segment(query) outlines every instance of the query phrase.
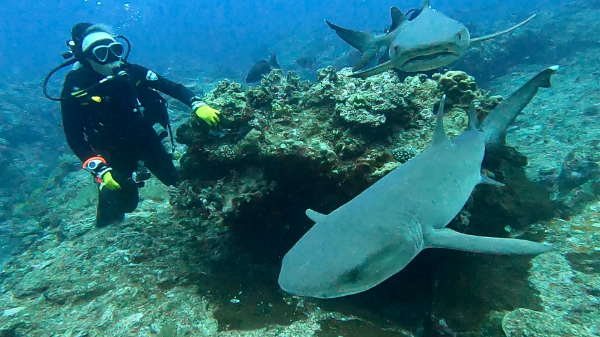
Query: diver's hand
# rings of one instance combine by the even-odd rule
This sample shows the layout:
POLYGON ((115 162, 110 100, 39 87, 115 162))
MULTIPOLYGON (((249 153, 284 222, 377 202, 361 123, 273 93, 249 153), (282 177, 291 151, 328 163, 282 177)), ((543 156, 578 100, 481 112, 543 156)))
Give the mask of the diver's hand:
POLYGON ((100 184, 100 188, 101 190, 104 186, 111 190, 117 190, 121 189, 121 187, 114 179, 110 171, 107 171, 101 178, 102 183, 100 184))
POLYGON ((216 126, 220 121, 220 120, 218 116, 221 112, 207 105, 202 105, 194 109, 195 114, 204 121, 211 126, 216 126))
POLYGON ((83 163, 83 168, 87 171, 93 174, 96 179, 96 182, 100 184, 100 190, 105 186, 112 190, 117 190, 121 188, 121 187, 114 179, 111 174, 112 168, 107 165, 106 161, 103 157, 99 156, 95 156, 88 159, 83 163))

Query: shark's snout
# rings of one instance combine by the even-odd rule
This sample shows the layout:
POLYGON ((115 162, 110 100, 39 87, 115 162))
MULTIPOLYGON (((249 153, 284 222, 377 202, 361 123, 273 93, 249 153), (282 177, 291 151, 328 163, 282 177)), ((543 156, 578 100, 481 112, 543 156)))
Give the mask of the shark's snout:
POLYGON ((390 58, 393 62, 395 67, 406 72, 412 72, 427 71, 445 66, 459 59, 465 52, 468 47, 470 35, 467 28, 460 24, 454 32, 442 34, 440 36, 430 35, 430 40, 413 41, 409 41, 402 39, 395 40, 390 51, 390 58))

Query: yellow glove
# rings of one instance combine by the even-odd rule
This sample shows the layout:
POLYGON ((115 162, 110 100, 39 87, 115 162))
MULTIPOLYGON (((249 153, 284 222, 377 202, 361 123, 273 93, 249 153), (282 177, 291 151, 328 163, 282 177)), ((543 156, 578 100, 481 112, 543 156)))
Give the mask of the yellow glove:
POLYGON ((91 157, 83 163, 83 168, 87 171, 91 173, 95 178, 95 182, 100 184, 99 188, 101 189, 105 186, 111 190, 117 190, 122 187, 114 180, 110 171, 112 170, 107 164, 105 159, 99 155, 97 156, 91 157))
POLYGON ((102 177, 102 182, 100 186, 100 190, 101 189, 105 186, 111 190, 116 190, 121 189, 121 186, 114 180, 110 171, 107 171, 102 177))
POLYGON ((207 105, 202 105, 194 110, 195 114, 204 121, 211 126, 216 126, 220 121, 219 117, 218 116, 221 112, 207 105))

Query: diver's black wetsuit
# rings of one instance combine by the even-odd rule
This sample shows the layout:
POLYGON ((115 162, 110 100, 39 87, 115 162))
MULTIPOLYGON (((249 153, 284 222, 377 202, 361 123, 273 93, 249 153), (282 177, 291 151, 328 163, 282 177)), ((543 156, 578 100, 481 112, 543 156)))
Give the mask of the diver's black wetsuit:
POLYGON ((131 178, 132 173, 138 169, 138 161, 142 161, 147 168, 165 185, 176 185, 179 181, 178 174, 170 156, 161 143, 161 139, 152 126, 157 122, 166 127, 168 120, 166 102, 157 91, 162 92, 190 106, 195 93, 181 85, 161 77, 142 66, 134 64, 127 64, 122 67, 128 74, 95 86, 82 94, 71 95, 83 89, 89 88, 105 78, 86 65, 70 72, 66 75, 61 97, 72 97, 61 102, 62 121, 67 143, 82 162, 92 157, 99 155, 105 158, 108 166, 113 167, 112 176, 121 186, 120 190, 113 190, 102 188, 99 197, 97 220, 99 226, 122 218, 124 214, 136 209, 138 201, 138 188, 131 178))

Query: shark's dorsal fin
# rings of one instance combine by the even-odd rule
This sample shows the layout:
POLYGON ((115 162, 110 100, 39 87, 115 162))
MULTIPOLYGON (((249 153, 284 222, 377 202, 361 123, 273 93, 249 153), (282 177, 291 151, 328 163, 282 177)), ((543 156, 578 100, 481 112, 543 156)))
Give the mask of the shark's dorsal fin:
POLYGON ((479 130, 479 122, 476 111, 474 103, 472 101, 469 107, 468 118, 468 129, 471 130, 479 130))
POLYGON ((405 21, 405 17, 401 10, 394 6, 392 7, 391 8, 391 16, 392 22, 390 27, 387 33, 389 33, 388 34, 396 29, 401 23, 405 21))
POLYGON ((440 143, 448 142, 449 140, 446 135, 443 124, 444 110, 446 95, 444 94, 440 100, 436 123, 433 140, 433 145, 442 144, 440 143))
POLYGON ((421 10, 428 8, 429 8, 430 4, 430 0, 423 0, 421 7, 421 10))
POLYGON ((469 43, 469 46, 473 46, 473 45, 489 39, 495 38, 495 37, 509 33, 518 28, 526 24, 534 18, 536 17, 536 13, 520 23, 500 32, 499 32, 481 37, 476 38, 472 38, 469 43))
POLYGON ((310 209, 306 209, 305 213, 310 219, 316 223, 323 221, 325 219, 326 215, 319 213, 310 209))

